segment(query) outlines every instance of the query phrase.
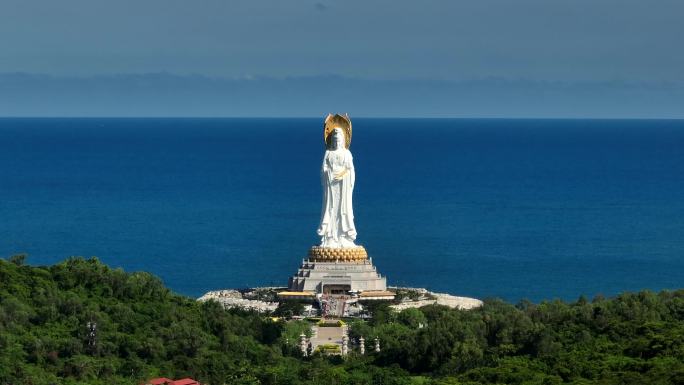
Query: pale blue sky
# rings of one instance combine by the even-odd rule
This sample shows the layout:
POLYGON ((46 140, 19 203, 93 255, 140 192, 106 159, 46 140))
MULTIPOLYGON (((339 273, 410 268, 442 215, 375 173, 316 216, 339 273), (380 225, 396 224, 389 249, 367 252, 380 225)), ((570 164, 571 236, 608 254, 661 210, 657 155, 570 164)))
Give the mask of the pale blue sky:
MULTIPOLYGON (((549 84, 554 87, 591 83, 644 84, 679 88, 675 97, 680 97, 684 75, 684 1, 678 0, 376 0, 240 0, 59 0, 1 0, 0 5, 0 73, 41 74, 63 79, 157 73, 185 76, 194 75, 229 80, 259 78, 317 78, 332 75, 371 81, 408 81, 467 82, 498 79, 549 84)), ((433 92, 436 83, 416 85, 415 92, 433 92)), ((10 98, 6 81, 0 84, 0 97, 10 98)), ((2 115, 26 109, 0 109, 2 115)))

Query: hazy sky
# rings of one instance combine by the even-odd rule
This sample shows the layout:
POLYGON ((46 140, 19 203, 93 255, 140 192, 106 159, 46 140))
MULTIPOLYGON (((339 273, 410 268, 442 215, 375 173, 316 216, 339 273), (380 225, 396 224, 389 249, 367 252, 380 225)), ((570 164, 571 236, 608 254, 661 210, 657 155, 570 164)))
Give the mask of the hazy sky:
POLYGON ((0 6, 0 72, 14 71, 77 75, 129 72, 152 72, 193 73, 226 77, 265 76, 295 76, 328 74, 391 79, 411 77, 449 79, 496 77, 554 80, 607 80, 684 81, 684 0, 370 0, 318 1, 296 0, 1 0, 0 6))
POLYGON ((67 77, 79 77, 166 72, 177 75, 198 75, 231 79, 309 77, 328 75, 377 80, 423 79, 453 81, 465 81, 494 78, 517 80, 577 83, 581 82, 684 83, 684 0, 320 0, 4 0, 0 0, 0 73, 22 72, 67 77))

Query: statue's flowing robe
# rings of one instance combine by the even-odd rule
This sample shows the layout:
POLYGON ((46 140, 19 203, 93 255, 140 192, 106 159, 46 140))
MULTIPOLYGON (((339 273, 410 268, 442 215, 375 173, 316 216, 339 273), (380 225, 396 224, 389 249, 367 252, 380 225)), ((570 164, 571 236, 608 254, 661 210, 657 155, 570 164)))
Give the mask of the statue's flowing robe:
POLYGON ((327 150, 324 157, 321 174, 323 193, 323 197, 321 219, 318 233, 321 237, 321 246, 328 247, 355 247, 354 241, 357 234, 355 229, 352 202, 352 196, 355 180, 355 174, 352 155, 348 149, 343 148, 338 150, 327 150), (345 169, 346 173, 341 180, 335 180, 334 176, 345 169))

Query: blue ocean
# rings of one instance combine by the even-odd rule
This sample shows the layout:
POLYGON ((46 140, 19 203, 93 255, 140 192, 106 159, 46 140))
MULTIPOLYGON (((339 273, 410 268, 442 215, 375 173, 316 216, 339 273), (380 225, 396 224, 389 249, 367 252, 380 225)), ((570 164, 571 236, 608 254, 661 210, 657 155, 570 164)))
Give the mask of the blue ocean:
MULTIPOLYGON (((558 298, 566 300, 645 289, 659 290, 684 287, 684 121, 628 120, 356 119, 351 147, 356 169, 354 204, 358 239, 391 285, 425 287, 431 290, 479 298, 498 297, 515 302, 524 298, 534 301, 558 298)), ((178 293, 196 297, 209 290, 286 284, 310 246, 316 244, 321 205, 320 168, 323 154, 322 119, 22 119, 0 118, 0 257, 27 252, 30 265, 52 264, 71 256, 96 256, 112 266, 152 272, 178 293)))

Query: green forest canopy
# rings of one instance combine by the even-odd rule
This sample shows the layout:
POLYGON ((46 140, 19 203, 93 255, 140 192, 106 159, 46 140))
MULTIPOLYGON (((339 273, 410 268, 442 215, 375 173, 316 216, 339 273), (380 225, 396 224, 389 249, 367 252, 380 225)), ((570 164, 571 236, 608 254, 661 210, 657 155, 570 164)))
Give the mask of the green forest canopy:
POLYGON ((208 384, 636 384, 684 384, 684 290, 673 291, 625 293, 613 298, 580 299, 570 304, 557 300, 536 304, 524 301, 514 306, 497 299, 487 300, 480 309, 462 311, 434 305, 395 313, 384 303, 372 307, 374 318, 370 321, 351 321, 351 337, 378 337, 382 344, 382 352, 359 356, 357 352, 344 361, 338 357, 300 357, 296 338, 307 327, 301 322, 276 322, 259 313, 223 309, 217 302, 202 302, 170 292, 157 277, 145 272, 130 273, 108 267, 96 259, 71 258, 52 266, 28 266, 20 255, 6 260, 0 259, 0 384, 138 384, 146 379, 159 376, 177 378, 189 376, 208 384), (97 323, 95 339, 89 337, 88 322, 97 323))

